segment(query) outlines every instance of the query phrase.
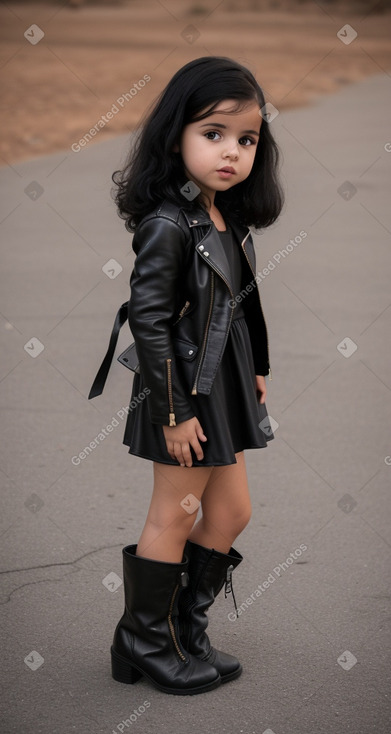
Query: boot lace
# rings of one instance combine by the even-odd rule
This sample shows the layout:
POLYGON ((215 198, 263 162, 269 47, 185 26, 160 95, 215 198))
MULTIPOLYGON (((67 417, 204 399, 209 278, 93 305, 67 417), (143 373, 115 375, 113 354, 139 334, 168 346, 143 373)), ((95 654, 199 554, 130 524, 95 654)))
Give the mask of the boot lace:
POLYGON ((233 588, 232 577, 232 573, 234 569, 234 565, 230 565, 227 570, 225 584, 225 598, 227 598, 228 594, 231 593, 234 604, 236 614, 238 617, 238 610, 235 596, 233 588))

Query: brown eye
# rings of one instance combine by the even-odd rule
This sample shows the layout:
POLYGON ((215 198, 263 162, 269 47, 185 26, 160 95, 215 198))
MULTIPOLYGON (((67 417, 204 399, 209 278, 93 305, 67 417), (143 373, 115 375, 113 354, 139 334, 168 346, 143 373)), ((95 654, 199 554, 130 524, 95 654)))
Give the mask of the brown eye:
POLYGON ((205 137, 210 140, 214 140, 219 139, 213 136, 216 136, 221 137, 217 131, 207 131, 209 132, 205 133, 205 137))
POLYGON ((254 139, 247 136, 245 136, 239 139, 239 144, 245 146, 255 145, 256 144, 254 139))

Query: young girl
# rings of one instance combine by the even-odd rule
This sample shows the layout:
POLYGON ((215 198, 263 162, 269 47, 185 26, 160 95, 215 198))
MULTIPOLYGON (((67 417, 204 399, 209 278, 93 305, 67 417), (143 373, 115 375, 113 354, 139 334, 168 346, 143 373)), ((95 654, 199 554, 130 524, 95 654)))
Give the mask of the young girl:
POLYGON ((268 123, 261 118, 265 95, 249 70, 229 58, 205 57, 188 63, 174 75, 149 114, 124 170, 113 174, 119 213, 134 234, 133 247, 136 257, 131 278, 131 299, 120 308, 109 350, 89 397, 101 393, 121 322, 128 318, 137 359, 124 441, 131 454, 153 461, 154 486, 148 514, 138 543, 123 548, 125 611, 117 626, 111 651, 113 677, 120 682, 135 683, 142 675, 163 692, 185 695, 204 692, 239 676, 243 668, 237 659, 212 647, 206 632, 206 613, 221 589, 232 590, 231 573, 243 558, 231 545, 250 520, 251 508, 243 450, 264 447, 273 437, 265 406, 265 376, 269 374, 267 333, 257 286, 255 256, 249 226, 266 227, 278 219, 283 199, 278 177, 278 150, 268 123), (199 505, 203 515, 195 525, 199 505))

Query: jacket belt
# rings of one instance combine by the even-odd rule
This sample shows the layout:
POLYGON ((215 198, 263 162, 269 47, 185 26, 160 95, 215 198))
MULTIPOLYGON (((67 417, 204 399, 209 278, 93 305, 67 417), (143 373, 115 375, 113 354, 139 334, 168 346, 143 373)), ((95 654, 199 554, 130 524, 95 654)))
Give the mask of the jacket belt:
POLYGON ((128 315, 128 302, 124 302, 120 307, 116 315, 109 342, 108 349, 92 385, 88 398, 91 399, 102 394, 113 358, 117 343, 120 330, 127 319, 128 315))

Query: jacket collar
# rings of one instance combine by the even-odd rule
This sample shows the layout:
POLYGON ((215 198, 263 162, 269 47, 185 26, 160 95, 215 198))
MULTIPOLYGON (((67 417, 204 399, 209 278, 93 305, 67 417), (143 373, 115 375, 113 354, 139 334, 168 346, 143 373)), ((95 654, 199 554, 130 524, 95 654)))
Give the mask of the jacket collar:
MULTIPOLYGON (((216 270, 222 279, 228 284, 232 293, 233 290, 230 267, 223 244, 217 230, 214 225, 207 212, 200 207, 195 208, 189 212, 183 210, 183 214, 190 229, 208 226, 208 231, 202 236, 198 240, 195 246, 198 253, 212 268, 216 270)), ((244 247, 244 240, 246 240, 250 231, 247 227, 242 226, 235 222, 229 222, 238 242, 244 247)), ((256 262, 253 262, 253 253, 246 253, 254 271, 256 262)))
MULTIPOLYGON (((213 223, 207 211, 199 205, 194 203, 192 208, 189 210, 184 209, 176 204, 164 200, 157 208, 154 213, 158 215, 162 215, 167 216, 177 222, 178 215, 181 213, 190 229, 195 227, 212 226, 213 223)), ((240 242, 242 242, 248 234, 250 230, 245 226, 240 224, 235 221, 230 221, 229 224, 235 232, 240 242)))
MULTIPOLYGON (((191 228, 199 226, 212 225, 213 223, 207 211, 196 205, 193 210, 190 211, 182 210, 182 213, 185 218, 189 228, 191 228)), ((240 239, 240 243, 245 238, 249 231, 247 227, 236 222, 229 221, 229 223, 232 228, 240 239)))
MULTIPOLYGON (((187 225, 194 233, 193 242, 197 252, 207 264, 217 272, 232 292, 232 287, 230 267, 221 239, 207 211, 201 206, 196 204, 189 210, 182 209, 175 204, 164 201, 159 207, 155 214, 167 216, 176 221, 180 212, 187 225)), ((235 221, 230 221, 229 223, 249 262, 254 273, 255 271, 255 255, 253 247, 245 248, 245 241, 252 242, 248 236, 251 230, 235 221)))
POLYGON ((185 218, 189 228, 194 228, 192 227, 199 226, 212 225, 212 221, 207 211, 200 207, 195 207, 190 211, 182 209, 182 213, 185 218))

